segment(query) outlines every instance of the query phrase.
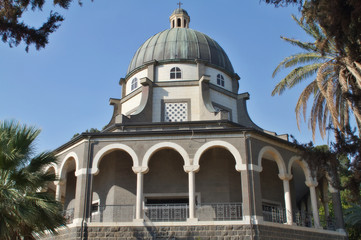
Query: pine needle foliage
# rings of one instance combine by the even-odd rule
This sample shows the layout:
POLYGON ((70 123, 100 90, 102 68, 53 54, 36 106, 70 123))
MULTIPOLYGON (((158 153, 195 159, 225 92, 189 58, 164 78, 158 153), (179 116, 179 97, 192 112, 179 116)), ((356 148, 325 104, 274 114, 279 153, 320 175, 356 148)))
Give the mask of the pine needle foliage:
MULTIPOLYGON (((44 0, 0 0, 0 37, 4 43, 8 43, 10 47, 17 46, 22 42, 26 45, 25 51, 28 51, 30 45, 34 44, 36 49, 44 48, 48 42, 49 35, 59 28, 60 24, 64 19, 61 15, 56 12, 51 11, 46 22, 43 23, 41 27, 37 28, 30 26, 23 22, 22 17, 25 12, 30 11, 42 11, 44 5, 46 1, 44 0)), ((67 10, 73 0, 53 0, 53 5, 67 10)), ((82 2, 79 0, 78 2, 81 6, 82 2)))
POLYGON ((52 152, 43 152, 35 155, 34 143, 41 130, 11 121, 0 121, 0 239, 8 240, 12 239, 34 239, 34 234, 41 234, 47 231, 56 232, 56 228, 65 225, 65 220, 61 212, 62 208, 61 203, 56 201, 53 196, 45 192, 41 191, 50 183, 57 180, 55 175, 44 171, 44 168, 57 161, 52 152))

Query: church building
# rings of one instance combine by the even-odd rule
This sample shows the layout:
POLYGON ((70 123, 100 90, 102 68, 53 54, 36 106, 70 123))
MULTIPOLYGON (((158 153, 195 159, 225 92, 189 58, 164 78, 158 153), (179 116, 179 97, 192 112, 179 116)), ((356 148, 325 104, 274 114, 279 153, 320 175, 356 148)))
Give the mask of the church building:
POLYGON ((60 177, 46 189, 64 204, 64 211, 68 224, 55 235, 45 235, 42 239, 218 239, 276 240, 297 239, 346 240, 339 194, 324 178, 315 179, 297 146, 288 141, 288 135, 279 135, 265 130, 253 123, 248 114, 246 104, 250 94, 239 88, 239 78, 226 53, 216 41, 205 34, 190 28, 191 18, 185 9, 177 8, 169 18, 170 28, 152 36, 139 47, 129 65, 126 75, 120 79, 121 91, 120 98, 110 98, 110 104, 114 109, 111 119, 103 131, 96 133, 84 133, 54 150, 59 162, 46 169, 60 177), (329 202, 333 202, 333 211, 329 210, 329 202))

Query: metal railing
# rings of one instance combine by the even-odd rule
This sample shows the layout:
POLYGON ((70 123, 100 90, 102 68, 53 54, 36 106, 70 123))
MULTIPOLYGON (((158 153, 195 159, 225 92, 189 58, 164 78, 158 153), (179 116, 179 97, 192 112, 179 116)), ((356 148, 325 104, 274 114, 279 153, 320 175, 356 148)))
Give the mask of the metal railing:
POLYGON ((92 213, 91 214, 91 222, 129 222, 133 221, 135 214, 135 209, 134 205, 102 205, 97 208, 98 209, 93 209, 92 213))
POLYGON ((242 203, 203 203, 202 205, 198 205, 196 208, 196 217, 201 221, 222 221, 237 220, 241 220, 243 219, 242 210, 242 203))
POLYGON ((188 217, 189 208, 187 204, 146 204, 144 210, 145 219, 156 222, 170 222, 185 221, 188 217))
POLYGON ((286 223, 287 221, 286 210, 283 208, 276 206, 269 205, 263 204, 262 207, 263 213, 263 217, 265 221, 273 222, 278 223, 286 223))
POLYGON ((311 213, 305 211, 293 210, 293 222, 298 226, 309 227, 313 227, 313 217, 311 213))
POLYGON ((64 210, 62 211, 62 215, 63 215, 66 221, 66 224, 69 224, 73 222, 74 216, 74 208, 69 208, 71 209, 64 210))
POLYGON ((320 215, 320 224, 322 228, 323 226, 323 229, 327 230, 331 230, 335 231, 336 229, 336 225, 334 217, 330 216, 320 215))
MULTIPOLYGON (((263 211, 263 216, 265 221, 273 222, 278 223, 287 223, 286 209, 277 206, 273 206, 264 204, 262 205, 263 211)), ((314 226, 313 218, 312 213, 305 211, 293 210, 293 221, 297 226, 310 227, 310 228, 314 226)), ((335 222, 333 218, 329 216, 325 218, 324 216, 320 215, 320 224, 323 229, 331 230, 335 230, 335 222)))

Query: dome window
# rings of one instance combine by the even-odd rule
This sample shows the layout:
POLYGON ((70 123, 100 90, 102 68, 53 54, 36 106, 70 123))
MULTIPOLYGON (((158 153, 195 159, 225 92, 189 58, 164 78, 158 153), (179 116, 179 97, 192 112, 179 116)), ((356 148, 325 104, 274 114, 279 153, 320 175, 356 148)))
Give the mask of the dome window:
POLYGON ((177 27, 181 27, 181 19, 179 17, 177 20, 177 27))
POLYGON ((181 79, 181 72, 180 68, 176 67, 173 67, 170 71, 170 79, 181 79))
POLYGON ((225 84, 223 75, 219 74, 217 76, 217 85, 224 87, 224 83, 225 84))
POLYGON ((132 79, 131 86, 131 91, 135 90, 138 86, 138 82, 137 78, 133 78, 135 79, 132 79))

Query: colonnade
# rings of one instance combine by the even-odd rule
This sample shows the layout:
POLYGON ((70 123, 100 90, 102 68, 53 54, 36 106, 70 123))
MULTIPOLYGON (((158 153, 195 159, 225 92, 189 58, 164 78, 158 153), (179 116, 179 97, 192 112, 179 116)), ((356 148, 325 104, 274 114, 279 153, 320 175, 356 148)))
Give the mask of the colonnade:
MULTIPOLYGON (((195 175, 199 168, 199 159, 202 153, 210 147, 209 142, 207 147, 203 147, 202 150, 195 154, 195 159, 188 159, 185 162, 189 164, 184 166, 184 171, 188 173, 189 214, 189 221, 196 221, 195 187, 195 175)), ((84 189, 86 189, 86 174, 90 175, 97 174, 98 170, 97 165, 93 165, 89 172, 85 169, 76 169, 75 173, 77 177, 74 216, 74 222, 78 222, 84 217, 84 208, 83 210, 85 196, 84 195, 84 189)), ((280 169, 280 164, 278 163, 280 174, 277 176, 283 181, 284 199, 287 220, 286 224, 293 225, 293 212, 290 185, 290 180, 292 179, 291 168, 294 161, 290 161, 287 172, 286 168, 280 169)), ((135 213, 135 217, 134 221, 143 221, 143 195, 144 176, 148 171, 147 165, 138 165, 132 168, 133 172, 137 175, 135 213)), ((317 181, 311 178, 310 174, 305 172, 306 180, 306 184, 309 189, 311 200, 313 219, 315 228, 320 228, 320 222, 317 204, 317 197, 316 193, 317 181)), ((260 161, 258 166, 256 165, 249 164, 247 166, 241 161, 239 152, 237 156, 235 153, 235 148, 231 148, 227 145, 228 148, 236 160, 236 170, 241 174, 245 174, 248 176, 251 171, 255 174, 259 175, 262 170, 261 163, 260 161)), ((243 213, 247 217, 256 216, 253 219, 263 220, 263 212, 254 207, 254 211, 250 206, 245 206, 245 203, 251 204, 250 201, 244 201, 244 209, 247 209, 243 213)), ((56 199, 61 201, 61 189, 64 184, 64 180, 55 182, 56 190, 56 199)), ((340 204, 335 202, 334 208, 336 214, 342 214, 340 204)), ((99 164, 100 159, 106 155, 110 150, 106 150, 103 155, 99 156, 96 164, 99 164)), ((343 228, 342 224, 343 224, 342 220, 339 220, 337 228, 343 228)), ((243 198, 246 198, 245 194, 247 191, 242 189, 243 198)), ((262 159, 262 149, 259 154, 259 158, 262 159)), ((134 152, 129 154, 134 159, 135 154, 134 152)), ((180 153, 184 159, 185 151, 180 153)), ((214 147, 221 147, 218 142, 214 147)), ((262 187, 257 185, 253 188, 260 188, 262 187)), ((305 170, 305 163, 303 162, 304 166, 301 167, 305 170)), ((244 177, 240 176, 244 179, 249 179, 248 177, 244 177)), ((113 150, 125 150, 117 148, 113 150)), ((174 147, 176 145, 173 145, 173 149, 177 151, 174 147)), ((249 184, 244 184, 243 188, 249 184)), ((250 191, 254 191, 254 189, 249 189, 250 191)), ((152 156, 148 153, 148 157, 152 156)), ((154 148, 155 152, 158 149, 154 148)), ((64 161, 61 165, 64 166, 64 161)), ((62 168, 60 172, 64 171, 62 168)), ((332 193, 335 195, 336 191, 332 193)), ((334 196, 333 198, 337 200, 334 196)))

